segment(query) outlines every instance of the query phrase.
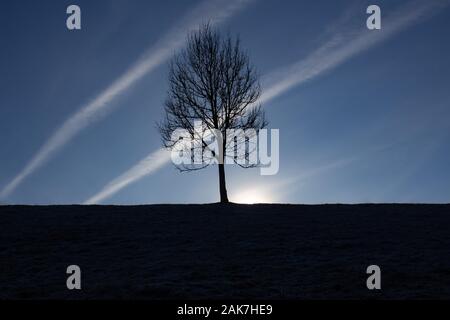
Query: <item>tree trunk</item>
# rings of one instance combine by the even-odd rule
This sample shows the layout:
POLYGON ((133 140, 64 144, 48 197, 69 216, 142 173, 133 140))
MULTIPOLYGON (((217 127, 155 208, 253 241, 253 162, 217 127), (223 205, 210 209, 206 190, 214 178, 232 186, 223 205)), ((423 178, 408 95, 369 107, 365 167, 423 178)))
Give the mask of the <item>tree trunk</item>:
POLYGON ((229 202, 227 194, 225 177, 225 173, 224 164, 222 163, 223 164, 218 164, 219 170, 219 180, 220 198, 220 202, 223 203, 227 203, 229 202))

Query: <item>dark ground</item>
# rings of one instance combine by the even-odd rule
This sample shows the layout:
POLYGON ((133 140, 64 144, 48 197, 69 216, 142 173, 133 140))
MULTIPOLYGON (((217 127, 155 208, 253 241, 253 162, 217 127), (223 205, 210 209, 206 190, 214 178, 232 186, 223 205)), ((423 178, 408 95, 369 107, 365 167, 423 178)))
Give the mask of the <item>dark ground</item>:
POLYGON ((87 298, 116 299, 254 298, 263 299, 358 299, 362 298, 405 299, 450 298, 450 205, 321 205, 315 206, 293 205, 234 205, 226 206, 212 205, 161 205, 128 207, 108 206, 0 206, 0 299, 83 299, 87 298), (366 267, 372 264, 380 265, 382 272, 382 291, 373 292, 366 289, 366 267), (82 268, 82 291, 66 290, 66 267, 73 263, 82 268))

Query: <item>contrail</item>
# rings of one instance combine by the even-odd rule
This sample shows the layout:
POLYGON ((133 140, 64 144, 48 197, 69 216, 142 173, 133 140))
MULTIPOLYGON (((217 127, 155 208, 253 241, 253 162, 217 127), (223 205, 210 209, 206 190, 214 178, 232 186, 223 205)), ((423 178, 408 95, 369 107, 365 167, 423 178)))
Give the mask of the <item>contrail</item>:
POLYGON ((95 204, 100 202, 116 193, 127 186, 131 183, 157 170, 167 163, 170 159, 170 152, 165 149, 160 149, 154 152, 153 152, 130 169, 112 181, 108 184, 98 193, 83 203, 86 204, 95 204))
POLYGON ((190 12, 173 28, 167 33, 134 64, 121 76, 90 102, 83 106, 63 123, 43 145, 17 176, 4 187, 0 194, 0 198, 5 198, 11 194, 27 177, 44 164, 81 131, 92 123, 101 119, 115 108, 111 103, 115 98, 124 92, 141 79, 167 60, 175 50, 183 45, 186 33, 197 28, 199 24, 208 21, 212 24, 220 23, 231 16, 253 0, 206 0, 190 12))
MULTIPOLYGON (((390 38, 399 32, 419 22, 432 16, 450 4, 449 0, 432 1, 414 1, 407 4, 385 18, 382 14, 382 26, 381 30, 363 30, 356 33, 350 30, 338 32, 327 42, 304 59, 270 74, 264 79, 265 87, 258 103, 264 103, 269 101, 290 89, 316 77, 342 64, 352 57, 390 38)), ((336 30, 343 30, 339 25, 336 30)))
MULTIPOLYGON (((263 77, 263 93, 257 103, 265 103, 284 93, 290 89, 335 68, 357 54, 361 53, 378 44, 390 38, 399 32, 414 24, 432 16, 448 5, 450 1, 446 0, 440 1, 414 1, 402 7, 397 11, 385 18, 382 18, 382 29, 374 31, 366 30, 356 33, 353 31, 343 31, 335 33, 330 40, 316 50, 306 58, 284 68, 273 72, 263 77)), ((110 183, 96 195, 89 199, 87 203, 92 203, 92 199, 97 200, 99 202, 113 195, 129 184, 139 180, 158 169, 159 167, 153 170, 145 170, 139 164, 130 169, 141 168, 142 171, 136 170, 132 180, 125 174, 114 180, 110 183), (126 177, 127 184, 122 184, 120 177, 126 177)), ((166 157, 166 162, 170 161, 170 157, 166 157)), ((160 151, 158 150, 150 154, 151 155, 160 151)))

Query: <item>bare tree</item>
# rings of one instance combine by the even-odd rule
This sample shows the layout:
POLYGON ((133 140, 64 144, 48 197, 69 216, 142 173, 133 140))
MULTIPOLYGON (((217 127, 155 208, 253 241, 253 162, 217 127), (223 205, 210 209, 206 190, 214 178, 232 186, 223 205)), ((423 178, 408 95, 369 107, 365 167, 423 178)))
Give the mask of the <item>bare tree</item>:
POLYGON ((218 164, 219 178, 220 202, 228 203, 225 175, 224 160, 231 155, 232 161, 245 168, 256 166, 247 160, 252 147, 249 143, 251 137, 227 139, 227 129, 239 129, 256 132, 268 125, 260 105, 255 105, 260 95, 260 87, 258 78, 255 68, 250 64, 248 55, 241 50, 239 38, 234 39, 230 36, 222 37, 220 33, 207 24, 188 36, 186 48, 174 56, 170 64, 168 97, 165 103, 165 120, 159 124, 159 128, 164 146, 173 149, 179 141, 174 141, 172 135, 175 130, 181 128, 187 131, 193 144, 183 146, 190 149, 193 155, 196 151, 201 151, 204 158, 202 163, 182 164, 176 167, 181 171, 199 170, 213 163, 218 164), (215 161, 207 161, 203 152, 208 146, 211 139, 216 139, 219 145, 218 152, 211 151, 210 155, 215 161), (203 125, 200 131, 195 126, 195 122, 201 120, 203 125), (245 152, 239 154, 236 150, 240 147, 244 147, 245 152), (212 131, 220 133, 212 136, 205 133, 212 131))

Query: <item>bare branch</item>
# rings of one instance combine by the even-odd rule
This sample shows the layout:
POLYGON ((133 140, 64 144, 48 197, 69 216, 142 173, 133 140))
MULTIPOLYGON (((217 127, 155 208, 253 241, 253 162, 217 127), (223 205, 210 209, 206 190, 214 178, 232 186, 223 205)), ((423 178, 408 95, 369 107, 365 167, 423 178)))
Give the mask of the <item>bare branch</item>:
MULTIPOLYGON (((187 130, 197 146, 204 148, 208 147, 204 136, 195 131, 194 122, 200 120, 205 125, 205 129, 215 129, 221 131, 223 138, 223 148, 220 154, 214 156, 223 162, 227 150, 234 142, 246 144, 246 141, 226 141, 226 133, 228 129, 253 129, 257 131, 267 126, 264 113, 260 106, 249 108, 256 103, 260 95, 261 90, 256 69, 250 64, 248 55, 240 48, 240 40, 222 36, 207 23, 197 31, 188 35, 186 48, 174 56, 170 64, 169 75, 169 88, 166 101, 164 106, 165 118, 158 126, 165 147, 173 148, 177 142, 172 140, 172 132, 180 128, 187 130)), ((197 166, 181 167, 180 171, 188 171, 202 169, 209 164, 197 166)), ((244 156, 247 160, 249 147, 244 156)), ((242 167, 246 167, 245 164, 239 163, 242 167)))

